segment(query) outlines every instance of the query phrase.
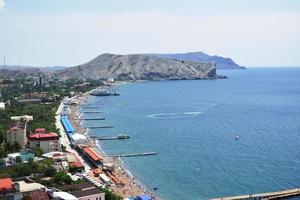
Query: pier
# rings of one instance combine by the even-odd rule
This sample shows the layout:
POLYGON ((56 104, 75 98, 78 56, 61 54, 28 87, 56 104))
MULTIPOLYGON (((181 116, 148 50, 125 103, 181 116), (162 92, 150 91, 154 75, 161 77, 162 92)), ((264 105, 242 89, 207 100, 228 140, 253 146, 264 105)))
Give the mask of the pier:
POLYGON ((92 129, 103 128, 111 128, 115 127, 111 125, 106 125, 104 126, 97 126, 83 127, 86 128, 92 129))
POLYGON ((127 135, 123 134, 116 136, 89 136, 92 138, 98 140, 120 140, 127 139, 131 138, 127 135))
POLYGON ((209 199, 212 200, 266 200, 281 199, 290 197, 295 196, 299 196, 300 194, 300 188, 294 188, 296 189, 292 189, 275 192, 261 193, 255 194, 251 194, 236 196, 227 197, 217 198, 209 199))
POLYGON ((124 154, 119 154, 105 155, 102 156, 106 157, 130 157, 145 156, 149 156, 158 154, 155 152, 146 152, 144 153, 140 153, 124 154))
POLYGON ((94 108, 100 108, 96 106, 82 106, 79 108, 88 108, 86 109, 91 108, 91 109, 94 108))
POLYGON ((81 113, 103 113, 100 111, 81 111, 81 113))
POLYGON ((107 118, 101 117, 97 117, 93 118, 73 118, 73 120, 104 120, 107 118))

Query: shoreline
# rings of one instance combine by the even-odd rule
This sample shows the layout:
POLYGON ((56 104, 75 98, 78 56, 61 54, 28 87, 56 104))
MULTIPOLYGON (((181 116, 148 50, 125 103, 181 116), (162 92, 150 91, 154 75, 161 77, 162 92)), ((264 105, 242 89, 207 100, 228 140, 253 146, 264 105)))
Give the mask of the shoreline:
MULTIPOLYGON (((157 200, 158 199, 162 199, 153 191, 140 182, 126 167, 123 160, 119 158, 108 157, 104 156, 103 163, 111 163, 117 167, 113 174, 124 184, 122 186, 116 185, 108 187, 111 190, 116 194, 120 196, 124 199, 133 196, 137 196, 142 194, 146 194, 150 195, 153 199, 157 200)), ((74 128, 75 132, 80 134, 84 134, 88 138, 89 142, 88 143, 101 155, 106 155, 102 147, 100 142, 89 137, 89 129, 81 127, 82 120, 75 120, 72 118, 80 118, 84 113, 80 112, 81 106, 86 106, 87 100, 91 97, 89 91, 81 95, 77 95, 68 99, 77 103, 74 105, 69 105, 69 119, 74 128)), ((103 89, 109 90, 114 89, 128 82, 118 82, 108 86, 101 86, 95 89, 103 89)), ((86 167, 87 164, 82 158, 74 149, 70 147, 71 148, 66 148, 67 151, 71 150, 75 151, 80 158, 80 159, 86 167)), ((92 176, 92 168, 88 167, 89 168, 84 171, 92 176)), ((68 140, 65 134, 61 137, 68 140)), ((60 109, 64 103, 62 101, 59 107, 60 109)), ((60 125, 59 129, 63 127, 60 125)), ((66 145, 70 145, 70 142, 66 145)))

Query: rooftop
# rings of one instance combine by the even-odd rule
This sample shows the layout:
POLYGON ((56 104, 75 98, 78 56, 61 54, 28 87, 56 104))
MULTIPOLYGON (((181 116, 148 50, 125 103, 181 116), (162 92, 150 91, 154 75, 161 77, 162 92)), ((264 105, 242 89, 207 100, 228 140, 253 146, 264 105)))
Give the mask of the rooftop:
POLYGON ((4 179, 0 179, 0 190, 6 190, 13 189, 13 183, 11 178, 2 178, 4 179))
POLYGON ((56 133, 51 132, 49 133, 35 133, 30 135, 29 138, 31 140, 40 140, 38 139, 49 140, 58 139, 58 134, 56 133))
POLYGON ((18 188, 20 192, 28 192, 32 191, 39 190, 45 187, 45 186, 42 185, 38 183, 27 183, 24 181, 19 181, 15 183, 17 184, 19 188, 18 188))
POLYGON ((46 133, 46 129, 44 128, 36 128, 35 131, 35 133, 46 133))
POLYGON ((89 147, 85 147, 84 149, 84 153, 85 151, 92 159, 96 161, 103 160, 103 158, 96 152, 91 148, 89 147))
POLYGON ((12 122, 9 127, 11 128, 9 129, 24 129, 25 127, 25 123, 20 121, 15 121, 17 122, 12 122))
POLYGON ((78 184, 73 184, 60 187, 61 190, 66 191, 72 191, 83 190, 96 188, 94 186, 88 183, 80 183, 78 184))
POLYGON ((36 200, 36 199, 41 200, 50 200, 50 198, 47 192, 43 191, 35 191, 33 192, 28 195, 25 196, 29 198, 25 198, 27 199, 36 200))
POLYGON ((54 198, 58 198, 70 200, 78 200, 78 198, 77 198, 73 195, 66 192, 53 192, 53 196, 54 198))
POLYGON ((95 188, 91 189, 82 190, 71 192, 71 194, 79 198, 82 197, 83 197, 99 194, 100 194, 104 193, 99 190, 95 188))

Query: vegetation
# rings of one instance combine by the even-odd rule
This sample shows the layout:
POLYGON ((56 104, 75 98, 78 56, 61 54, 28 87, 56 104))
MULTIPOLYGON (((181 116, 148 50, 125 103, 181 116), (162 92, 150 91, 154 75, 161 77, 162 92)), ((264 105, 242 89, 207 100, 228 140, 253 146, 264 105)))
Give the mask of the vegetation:
POLYGON ((100 190, 104 192, 105 194, 105 199, 108 200, 122 200, 123 198, 115 194, 111 191, 106 188, 101 188, 100 190))
MULTIPOLYGON (((27 132, 33 131, 36 128, 42 127, 49 131, 58 133, 55 124, 55 113, 59 104, 59 101, 65 96, 69 96, 71 91, 77 93, 86 92, 101 85, 102 81, 97 81, 91 80, 85 81, 74 79, 70 79, 64 82, 54 79, 50 81, 47 85, 36 85, 33 79, 24 77, 17 79, 3 79, 0 85, 2 96, 0 96, 0 101, 10 102, 10 106, 7 106, 5 110, 0 111, 0 158, 5 157, 8 153, 20 151, 20 147, 17 143, 12 145, 4 142, 5 136, 11 116, 32 115, 34 120, 28 123, 27 132), (48 94, 42 98, 42 104, 21 104, 17 102, 17 98, 22 98, 27 94, 34 92, 42 92, 48 94)), ((7 178, 5 177, 17 178, 32 175, 34 180, 48 187, 58 187, 64 185, 85 182, 87 181, 80 179, 74 182, 66 172, 61 170, 57 171, 52 165, 54 161, 47 159, 38 162, 34 162, 31 158, 28 163, 21 163, 19 158, 17 158, 17 165, 0 169, 0 178, 7 178), (40 178, 42 177, 51 177, 49 180, 40 178)), ((123 199, 107 189, 99 189, 106 193, 105 199, 109 200, 119 200, 123 199)), ((43 152, 40 148, 35 148, 33 151, 36 156, 40 156, 43 152)), ((78 169, 70 167, 70 171, 74 172, 78 169)), ((62 146, 64 152, 66 147, 62 146)))
POLYGON ((47 85, 38 85, 32 77, 20 77, 22 78, 10 79, 5 79, 0 83, 0 87, 2 96, 0 96, 0 101, 9 102, 10 106, 6 106, 6 110, 0 110, 0 158, 5 157, 7 153, 13 152, 17 148, 5 148, 7 147, 4 143, 6 132, 9 127, 11 116, 32 115, 34 120, 29 122, 27 128, 28 132, 34 131, 35 128, 45 128, 49 132, 54 132, 59 133, 55 124, 55 114, 60 100, 65 96, 69 96, 71 92, 79 93, 88 91, 96 87, 100 86, 103 82, 92 80, 85 81, 74 79, 70 79, 63 82, 56 79, 51 79, 47 85), (17 102, 17 99, 23 98, 34 92, 39 93, 43 93, 42 102, 41 104, 31 104, 27 103, 23 104, 17 102))
POLYGON ((53 163, 53 161, 49 159, 45 159, 45 160, 38 162, 34 162, 31 160, 27 163, 20 163, 14 166, 4 168, 0 169, 0 176, 1 178, 10 177, 14 178, 32 175, 37 174, 45 175, 46 169, 50 168, 54 168, 51 166, 53 163))
POLYGON ((35 156, 40 157, 43 153, 42 149, 38 147, 35 147, 33 150, 33 151, 35 155, 35 156))

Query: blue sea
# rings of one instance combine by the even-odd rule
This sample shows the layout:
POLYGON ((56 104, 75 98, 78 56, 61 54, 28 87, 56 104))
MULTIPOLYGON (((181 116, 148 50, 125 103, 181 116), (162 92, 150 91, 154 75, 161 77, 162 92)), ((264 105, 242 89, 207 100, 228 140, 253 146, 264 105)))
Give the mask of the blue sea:
POLYGON ((120 153, 132 153, 154 151, 159 153, 155 156, 123 158, 124 164, 139 181, 149 188, 158 187, 156 193, 164 199, 177 200, 199 200, 217 197, 282 190, 291 188, 300 187, 300 68, 252 68, 244 70, 219 70, 217 74, 226 75, 228 79, 212 80, 166 81, 129 83, 121 86, 116 90, 121 96, 113 97, 91 97, 87 103, 98 107, 102 114, 89 114, 89 116, 103 116, 108 119, 104 121, 85 121, 83 126, 96 125, 115 125, 110 129, 96 129, 90 130, 90 134, 108 136, 124 133, 130 136, 130 140, 116 141, 101 141, 102 148, 107 154, 120 153), (236 141, 236 135, 241 139, 236 141))

